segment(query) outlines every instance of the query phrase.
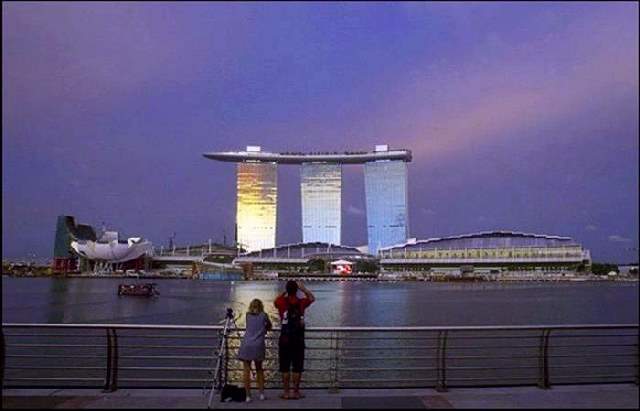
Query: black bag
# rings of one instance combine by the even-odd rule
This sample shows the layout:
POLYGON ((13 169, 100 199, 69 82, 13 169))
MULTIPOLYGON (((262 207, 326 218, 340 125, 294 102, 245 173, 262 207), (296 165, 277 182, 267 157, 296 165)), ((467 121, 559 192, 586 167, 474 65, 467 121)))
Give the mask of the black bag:
POLYGON ((302 322, 302 311, 299 301, 294 304, 288 303, 284 319, 281 330, 280 341, 285 344, 302 342, 304 339, 304 326, 302 322))
POLYGON ((220 401, 223 402, 235 401, 236 402, 244 402, 246 399, 246 393, 245 389, 231 384, 225 384, 221 392, 221 397, 220 401))

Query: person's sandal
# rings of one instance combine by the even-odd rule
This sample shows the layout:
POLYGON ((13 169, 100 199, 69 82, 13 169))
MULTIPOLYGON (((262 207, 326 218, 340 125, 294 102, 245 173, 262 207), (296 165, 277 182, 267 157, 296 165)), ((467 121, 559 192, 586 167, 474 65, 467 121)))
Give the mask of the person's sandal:
POLYGON ((279 396, 281 399, 288 400, 292 398, 287 394, 282 394, 279 396))

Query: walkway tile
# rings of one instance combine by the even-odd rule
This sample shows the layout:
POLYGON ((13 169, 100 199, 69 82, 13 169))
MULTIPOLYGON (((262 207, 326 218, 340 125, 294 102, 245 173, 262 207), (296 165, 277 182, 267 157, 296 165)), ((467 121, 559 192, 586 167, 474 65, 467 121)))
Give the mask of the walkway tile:
MULTIPOLYGON (((267 401, 255 400, 250 403, 222 403, 214 400, 213 407, 217 409, 270 409, 313 408, 334 409, 340 408, 359 409, 367 408, 380 409, 413 408, 421 409, 480 408, 544 408, 548 409, 587 408, 621 408, 638 409, 639 399, 638 385, 632 384, 602 384, 603 385, 555 386, 545 391, 535 387, 469 388, 451 388, 446 392, 440 393, 432 389, 347 389, 334 393, 323 390, 306 390, 306 398, 299 400, 283 400, 277 397, 281 391, 276 389, 267 389, 267 401)), ((206 409, 208 397, 199 389, 120 389, 111 393, 105 393, 98 389, 4 389, 2 403, 3 409, 49 408, 82 409, 166 409, 193 408, 206 409)))
POLYGON ((426 407, 432 409, 449 409, 454 408, 452 404, 447 400, 447 398, 441 395, 429 395, 427 396, 422 396, 421 398, 426 407))
POLYGON ((372 397, 356 396, 345 397, 342 397, 342 408, 347 409, 425 409, 426 407, 420 397, 414 396, 396 396, 390 397, 376 396, 372 397))

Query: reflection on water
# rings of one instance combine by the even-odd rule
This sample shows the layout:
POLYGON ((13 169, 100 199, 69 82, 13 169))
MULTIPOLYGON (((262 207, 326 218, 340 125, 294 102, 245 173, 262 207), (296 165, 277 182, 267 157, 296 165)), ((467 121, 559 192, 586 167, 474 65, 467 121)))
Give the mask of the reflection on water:
MULTIPOLYGON (((316 295, 316 302, 307 310, 306 319, 308 326, 405 326, 506 325, 612 323, 638 323, 638 283, 607 282, 557 283, 466 283, 368 282, 307 282, 307 287, 316 295)), ((224 317, 226 307, 232 307, 238 317, 238 326, 244 326, 246 311, 251 300, 256 297, 263 301, 266 311, 275 322, 278 314, 272 302, 284 289, 284 282, 265 281, 255 282, 228 282, 185 280, 156 280, 161 295, 158 299, 139 297, 117 297, 117 285, 122 282, 133 283, 137 280, 20 278, 3 277, 3 322, 83 323, 218 324, 224 317)))

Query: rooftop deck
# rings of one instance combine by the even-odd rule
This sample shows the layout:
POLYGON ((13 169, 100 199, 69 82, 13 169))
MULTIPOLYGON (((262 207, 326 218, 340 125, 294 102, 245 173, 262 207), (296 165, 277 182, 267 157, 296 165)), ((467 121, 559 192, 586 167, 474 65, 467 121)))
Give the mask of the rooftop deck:
POLYGON ((217 152, 204 153, 203 156, 209 159, 227 162, 244 162, 248 161, 259 162, 270 162, 284 164, 297 164, 319 162, 347 164, 360 164, 372 161, 387 160, 398 160, 410 162, 412 158, 410 150, 395 150, 372 152, 348 152, 342 153, 334 152, 312 153, 276 153, 257 151, 217 152))

